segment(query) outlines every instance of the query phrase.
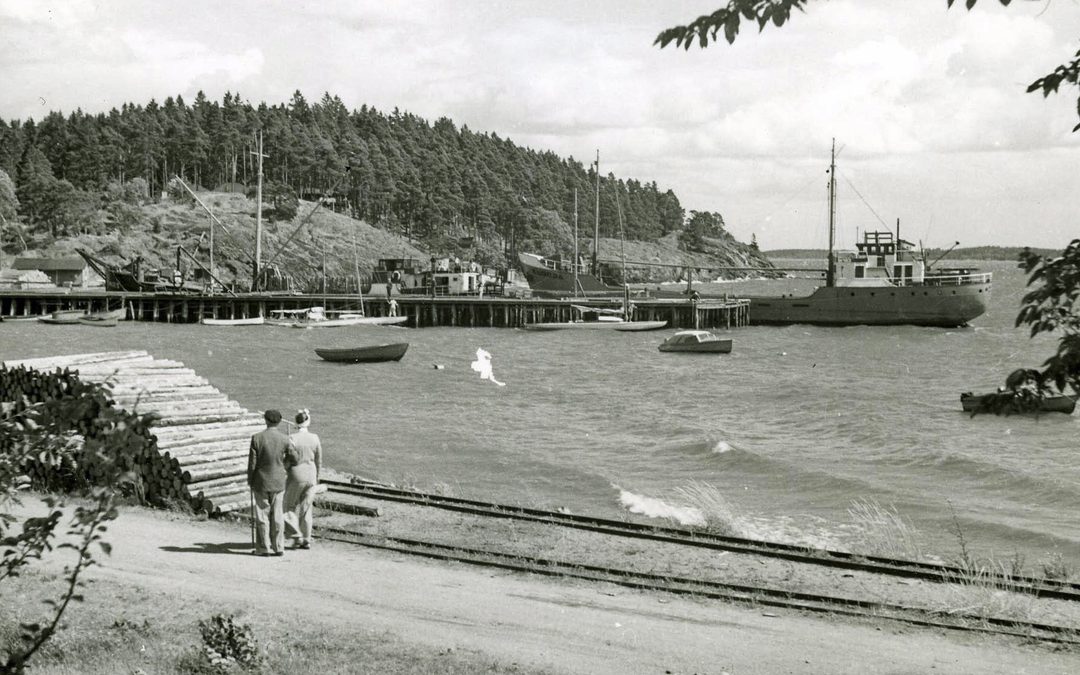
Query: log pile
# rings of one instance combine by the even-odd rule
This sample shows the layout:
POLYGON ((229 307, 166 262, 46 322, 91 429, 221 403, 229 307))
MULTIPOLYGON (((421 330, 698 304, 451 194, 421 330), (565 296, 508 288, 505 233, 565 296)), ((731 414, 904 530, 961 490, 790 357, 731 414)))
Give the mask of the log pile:
POLYGON ((154 358, 144 351, 85 354, 5 362, 8 368, 22 367, 39 371, 68 370, 75 372, 80 380, 97 383, 107 388, 116 406, 142 414, 153 412, 156 418, 150 430, 152 443, 139 457, 147 497, 161 501, 172 499, 188 500, 194 510, 214 515, 249 508, 249 496, 246 474, 250 436, 266 427, 261 416, 244 409, 180 362, 154 358))

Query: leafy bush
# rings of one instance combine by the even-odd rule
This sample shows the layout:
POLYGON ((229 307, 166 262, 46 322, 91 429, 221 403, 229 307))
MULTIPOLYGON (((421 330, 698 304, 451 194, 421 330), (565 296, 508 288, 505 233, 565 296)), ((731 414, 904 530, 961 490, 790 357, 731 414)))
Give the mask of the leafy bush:
POLYGON ((263 658, 259 644, 249 624, 238 623, 233 615, 216 614, 208 620, 199 622, 199 628, 203 641, 206 655, 211 665, 222 671, 226 671, 235 665, 247 669, 254 669, 261 665, 263 658))

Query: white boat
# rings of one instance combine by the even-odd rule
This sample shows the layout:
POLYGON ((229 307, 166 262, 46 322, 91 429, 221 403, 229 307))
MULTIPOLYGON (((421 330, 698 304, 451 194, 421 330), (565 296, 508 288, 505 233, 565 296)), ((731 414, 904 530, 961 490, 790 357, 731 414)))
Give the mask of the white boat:
POLYGON ((658 330, 667 326, 667 321, 636 321, 628 320, 621 316, 623 310, 593 308, 572 304, 572 308, 578 312, 579 318, 575 320, 566 322, 543 322, 523 324, 522 328, 526 330, 539 331, 570 330, 611 330, 627 332, 638 331, 658 330))
POLYGON ((201 323, 208 326, 248 326, 263 325, 266 320, 262 317, 250 317, 252 318, 232 319, 224 319, 202 318, 201 323))
POLYGON ((312 307, 305 311, 302 317, 294 319, 288 324, 295 328, 325 328, 358 325, 393 325, 407 323, 409 316, 392 316, 368 317, 356 312, 340 311, 327 311, 322 307, 312 307))
POLYGON ((732 349, 732 339, 720 338, 709 331, 701 330, 683 330, 675 333, 658 346, 660 352, 714 353, 730 353, 732 349))
POLYGON ((265 325, 286 326, 291 326, 296 323, 305 319, 310 311, 318 308, 321 312, 321 308, 310 307, 312 308, 287 309, 271 310, 265 321, 265 325))

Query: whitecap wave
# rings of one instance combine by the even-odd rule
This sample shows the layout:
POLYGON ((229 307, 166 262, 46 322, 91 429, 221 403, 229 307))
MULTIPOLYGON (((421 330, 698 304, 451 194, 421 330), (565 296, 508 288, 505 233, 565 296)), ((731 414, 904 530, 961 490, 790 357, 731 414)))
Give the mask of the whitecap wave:
POLYGON ((635 494, 614 485, 619 491, 619 503, 630 512, 653 518, 662 518, 674 521, 684 526, 706 526, 706 518, 700 509, 689 507, 671 505, 659 499, 635 494))
POLYGON ((723 440, 719 440, 714 443, 710 449, 712 453, 721 454, 729 452, 735 449, 730 444, 723 440))

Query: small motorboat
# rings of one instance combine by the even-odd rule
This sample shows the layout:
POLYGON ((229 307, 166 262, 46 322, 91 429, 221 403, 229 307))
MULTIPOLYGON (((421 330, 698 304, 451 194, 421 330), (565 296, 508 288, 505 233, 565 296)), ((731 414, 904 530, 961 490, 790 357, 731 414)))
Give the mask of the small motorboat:
POLYGON ((701 330, 683 330, 675 333, 663 341, 658 348, 660 352, 720 353, 730 353, 732 349, 732 339, 721 339, 709 331, 701 330))
POLYGON ((255 317, 236 319, 222 319, 204 318, 200 321, 203 325, 212 326, 252 326, 264 324, 264 317, 255 317))
POLYGON ((347 363, 360 363, 394 361, 399 361, 404 355, 409 345, 408 343, 393 343, 380 345, 349 348, 316 348, 315 352, 321 358, 328 361, 347 363))
POLYGON ((1014 392, 1007 391, 990 394, 976 395, 970 392, 961 393, 961 403, 963 411, 971 413, 980 412, 988 412, 1000 415, 1025 414, 1038 414, 1052 412, 1058 412, 1070 414, 1074 411, 1076 404, 1076 398, 1068 395, 1047 395, 1040 399, 1021 395, 1014 392))

